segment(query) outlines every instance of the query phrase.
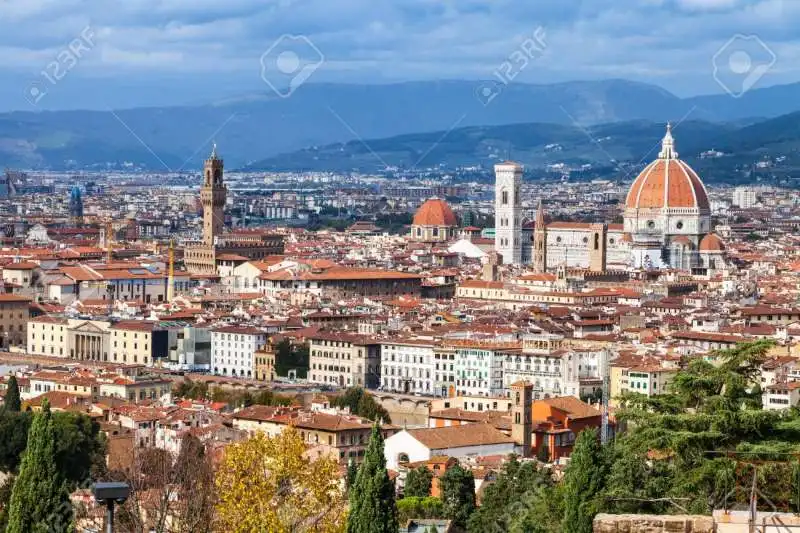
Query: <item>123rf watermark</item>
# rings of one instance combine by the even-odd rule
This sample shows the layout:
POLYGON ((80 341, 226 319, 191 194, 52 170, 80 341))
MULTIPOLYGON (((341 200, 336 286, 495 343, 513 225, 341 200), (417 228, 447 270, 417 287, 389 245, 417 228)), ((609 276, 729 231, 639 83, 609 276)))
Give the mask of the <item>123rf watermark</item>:
POLYGON ((93 29, 87 25, 77 37, 72 40, 58 52, 53 60, 48 63, 39 73, 39 77, 27 86, 24 93, 26 100, 32 105, 37 105, 47 93, 50 88, 56 86, 71 71, 76 67, 80 60, 95 47, 95 34, 93 29))
POLYGON ((777 57, 767 44, 756 35, 750 35, 736 34, 721 47, 712 58, 713 76, 719 85, 731 96, 739 99, 755 86, 777 62, 777 57))
POLYGON ((525 39, 493 72, 495 79, 482 82, 475 90, 475 94, 479 101, 485 106, 492 102, 508 85, 516 79, 519 74, 525 70, 532 61, 542 57, 547 47, 545 28, 538 26, 532 36, 525 39))
POLYGON ((262 54, 260 59, 262 80, 269 86, 276 95, 282 98, 288 98, 302 85, 310 78, 313 73, 323 65, 325 58, 319 48, 307 37, 303 35, 295 35, 285 34, 280 37, 262 54))

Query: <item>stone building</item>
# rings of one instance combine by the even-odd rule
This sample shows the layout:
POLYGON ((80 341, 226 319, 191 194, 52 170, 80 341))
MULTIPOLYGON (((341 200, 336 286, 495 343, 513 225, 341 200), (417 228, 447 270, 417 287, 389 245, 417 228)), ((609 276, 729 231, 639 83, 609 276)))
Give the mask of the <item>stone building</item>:
POLYGON ((357 386, 372 389, 376 388, 380 385, 381 367, 381 344, 377 339, 363 335, 321 332, 309 337, 310 353, 310 368, 308 378, 310 382, 342 387, 357 386))
POLYGON ((29 311, 30 299, 21 295, 9 294, 0 294, 0 350, 6 351, 10 347, 25 347, 27 335, 26 333, 27 325, 30 315, 29 311))
POLYGON ((227 195, 227 188, 224 182, 224 160, 218 157, 215 144, 211 154, 204 164, 203 182, 200 192, 200 197, 203 209, 203 220, 202 241, 188 243, 184 250, 184 262, 188 271, 193 274, 217 276, 217 257, 226 254, 235 254, 250 259, 262 259, 268 256, 282 254, 284 249, 283 236, 259 231, 224 233, 224 211, 227 195))

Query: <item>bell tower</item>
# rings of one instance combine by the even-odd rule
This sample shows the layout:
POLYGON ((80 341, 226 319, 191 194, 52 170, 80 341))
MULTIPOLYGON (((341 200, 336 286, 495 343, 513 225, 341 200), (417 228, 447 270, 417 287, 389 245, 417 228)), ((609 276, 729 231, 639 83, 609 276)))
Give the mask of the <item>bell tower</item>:
POLYGON ((495 165, 495 251, 502 256, 503 264, 520 264, 522 259, 521 202, 521 185, 523 170, 522 166, 513 162, 503 162, 495 165))
POLYGON ((607 253, 606 249, 607 233, 608 228, 606 224, 595 223, 590 226, 591 234, 589 245, 589 269, 594 272, 606 272, 606 267, 607 253))
POLYGON ((200 193, 201 202, 203 207, 203 245, 213 247, 215 238, 222 233, 224 222, 224 210, 227 189, 224 184, 223 177, 224 162, 217 154, 216 144, 214 144, 211 155, 204 161, 203 182, 200 193))
POLYGON ((532 438, 533 424, 532 420, 533 384, 526 381, 519 381, 510 385, 512 401, 511 411, 512 421, 512 425, 511 435, 516 444, 522 447, 522 457, 530 457, 532 450, 532 438))

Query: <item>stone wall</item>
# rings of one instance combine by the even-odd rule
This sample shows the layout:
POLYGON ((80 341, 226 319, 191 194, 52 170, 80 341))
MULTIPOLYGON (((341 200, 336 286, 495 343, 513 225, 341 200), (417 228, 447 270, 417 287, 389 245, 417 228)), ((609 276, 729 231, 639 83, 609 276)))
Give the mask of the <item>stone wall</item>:
POLYGON ((598 514, 594 520, 593 529, 594 533, 715 533, 714 522, 712 516, 692 515, 624 515, 598 514))

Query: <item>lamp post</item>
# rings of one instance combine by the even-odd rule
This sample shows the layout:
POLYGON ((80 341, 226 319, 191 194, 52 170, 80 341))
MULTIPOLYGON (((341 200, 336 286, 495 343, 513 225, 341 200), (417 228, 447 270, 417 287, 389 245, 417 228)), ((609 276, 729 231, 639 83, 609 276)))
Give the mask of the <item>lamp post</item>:
POLYGON ((130 492, 130 488, 128 484, 123 482, 98 482, 92 485, 92 491, 96 501, 100 504, 105 504, 107 508, 106 513, 106 533, 113 533, 114 513, 114 503, 122 504, 128 499, 130 492))

